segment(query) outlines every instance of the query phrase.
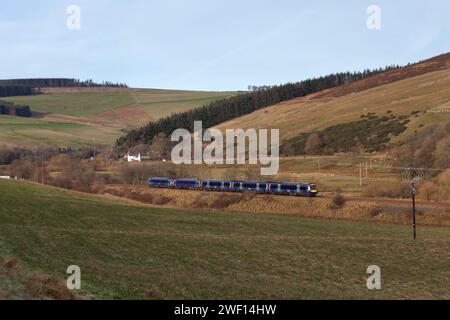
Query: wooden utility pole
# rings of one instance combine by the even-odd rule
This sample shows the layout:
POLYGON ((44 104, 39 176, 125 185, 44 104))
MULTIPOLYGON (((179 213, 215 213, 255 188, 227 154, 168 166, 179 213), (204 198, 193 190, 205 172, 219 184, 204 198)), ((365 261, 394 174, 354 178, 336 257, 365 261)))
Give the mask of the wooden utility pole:
POLYGON ((414 241, 416 238, 416 203, 415 199, 417 183, 422 179, 425 177, 425 173, 423 169, 419 168, 405 168, 403 175, 405 179, 405 180, 409 181, 410 185, 412 202, 412 218, 413 236, 414 241))
POLYGON ((416 188, 414 180, 412 180, 411 183, 412 202, 412 217, 413 235, 413 239, 416 240, 416 213, 415 198, 416 188))
POLYGON ((360 183, 360 187, 362 187, 362 165, 360 162, 359 169, 359 173, 360 183))
POLYGON ((93 147, 93 157, 95 160, 96 156, 96 149, 95 138, 92 138, 94 146, 93 147))
POLYGON ((366 161, 365 166, 365 174, 366 182, 367 184, 368 176, 368 164, 366 161))

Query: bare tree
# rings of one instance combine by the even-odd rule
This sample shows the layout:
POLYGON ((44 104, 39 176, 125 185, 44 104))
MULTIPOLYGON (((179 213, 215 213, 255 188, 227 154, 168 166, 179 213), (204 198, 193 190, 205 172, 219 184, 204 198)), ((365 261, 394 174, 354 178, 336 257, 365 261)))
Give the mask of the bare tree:
POLYGON ((305 143, 305 152, 308 154, 319 154, 323 145, 323 141, 318 133, 313 133, 308 136, 308 137, 305 143))

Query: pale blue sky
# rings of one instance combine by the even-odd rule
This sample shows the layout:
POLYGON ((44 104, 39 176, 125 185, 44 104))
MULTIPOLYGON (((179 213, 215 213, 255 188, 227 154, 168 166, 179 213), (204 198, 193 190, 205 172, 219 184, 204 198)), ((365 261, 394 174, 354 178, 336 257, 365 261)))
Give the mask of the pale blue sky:
POLYGON ((450 0, 415 1, 397 0, 290 1, 286 0, 222 0, 161 1, 127 0, 40 0, 1 0, 0 15, 0 39, 2 46, 0 53, 0 78, 51 77, 66 77, 123 82, 135 87, 222 90, 245 90, 249 84, 259 85, 285 83, 338 71, 359 70, 393 64, 405 64, 450 51, 450 0), (376 31, 366 29, 367 7, 374 4, 382 9, 382 29, 376 31), (67 30, 67 5, 79 5, 81 9, 81 30, 67 30))

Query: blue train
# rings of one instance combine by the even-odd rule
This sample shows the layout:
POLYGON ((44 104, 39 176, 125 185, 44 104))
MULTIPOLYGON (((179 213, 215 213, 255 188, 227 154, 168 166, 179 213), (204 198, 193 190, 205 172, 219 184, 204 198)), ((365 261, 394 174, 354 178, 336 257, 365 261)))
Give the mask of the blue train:
POLYGON ((163 177, 155 177, 148 180, 149 187, 162 188, 191 189, 196 190, 215 191, 236 192, 253 191, 251 192, 274 194, 289 195, 315 197, 318 193, 318 189, 315 184, 295 182, 273 182, 251 181, 223 180, 201 179, 175 179, 163 177))

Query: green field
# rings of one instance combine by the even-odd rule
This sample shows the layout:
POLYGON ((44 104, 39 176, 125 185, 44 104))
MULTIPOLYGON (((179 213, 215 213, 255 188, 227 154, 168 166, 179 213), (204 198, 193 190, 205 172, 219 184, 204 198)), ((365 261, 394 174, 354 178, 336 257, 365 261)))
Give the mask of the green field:
POLYGON ((163 117, 175 112, 185 111, 211 102, 215 100, 222 99, 234 95, 234 92, 211 92, 153 89, 129 89, 129 90, 85 92, 51 93, 29 96, 8 97, 3 99, 19 104, 29 105, 34 112, 60 114, 74 116, 94 116, 103 112, 125 107, 133 104, 142 107, 145 112, 153 119, 163 117))
POLYGON ((202 106, 214 101, 226 98, 236 94, 235 92, 208 92, 194 91, 174 90, 152 89, 132 89, 130 92, 133 96, 137 104, 143 108, 152 119, 155 119, 167 116, 173 113, 186 111, 196 107, 202 106))
POLYGON ((88 144, 112 144, 121 133, 119 128, 110 126, 105 126, 88 123, 85 124, 76 122, 49 121, 44 119, 34 118, 24 118, 0 115, 0 146, 5 145, 14 146, 18 145, 25 146, 34 146, 38 143, 60 146, 74 146, 78 147, 88 144))
POLYGON ((48 93, 30 96, 7 97, 2 99, 16 103, 28 105, 35 114, 41 113, 42 118, 22 119, 16 120, 12 117, 0 115, 0 144, 17 145, 31 145, 37 142, 62 146, 78 146, 92 144, 94 138, 96 143, 112 145, 122 133, 121 129, 137 127, 175 112, 184 111, 236 94, 232 92, 213 92, 149 89, 122 89, 115 91, 99 91, 82 92, 68 92, 48 93))
MULTIPOLYGON (((415 243, 411 239, 410 228, 405 226, 343 221, 311 219, 275 215, 188 211, 146 207, 124 203, 114 200, 16 181, 0 181, 0 257, 17 257, 25 269, 55 275, 63 280, 68 265, 75 264, 80 266, 82 271, 82 294, 90 298, 183 298, 206 299, 218 298, 263 299, 282 299, 409 298, 450 299, 450 230, 446 228, 419 228, 419 238, 415 243), (374 264, 380 265, 382 274, 382 291, 369 291, 366 287, 367 267, 374 264)), ((20 292, 21 283, 0 274, 0 296, 20 292)))
POLYGON ((15 103, 29 105, 33 112, 54 113, 75 116, 92 116, 105 111, 122 107, 132 104, 134 102, 132 97, 127 91, 121 92, 102 92, 97 92, 84 93, 82 92, 76 93, 60 93, 44 94, 29 96, 11 97, 6 99, 15 103))

